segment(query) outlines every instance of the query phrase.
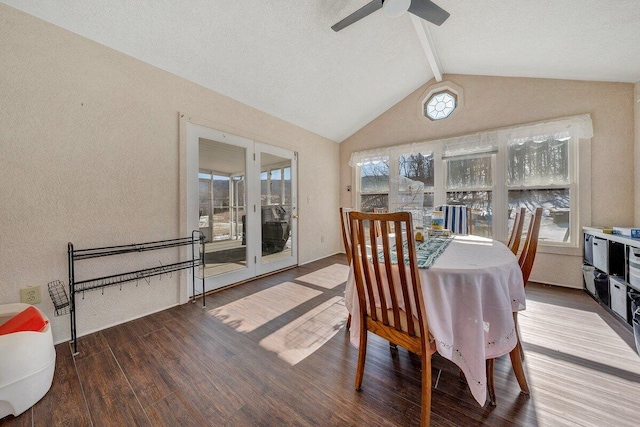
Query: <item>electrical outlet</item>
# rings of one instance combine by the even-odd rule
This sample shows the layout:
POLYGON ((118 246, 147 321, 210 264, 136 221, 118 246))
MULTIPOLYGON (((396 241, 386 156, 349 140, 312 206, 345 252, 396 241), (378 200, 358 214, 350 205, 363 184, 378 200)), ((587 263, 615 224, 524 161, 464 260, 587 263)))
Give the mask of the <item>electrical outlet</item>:
POLYGON ((39 285, 29 287, 20 289, 20 300, 22 303, 33 304, 37 304, 41 302, 41 291, 39 285))
POLYGON ((324 235, 321 235, 321 243, 324 243, 325 238, 324 235))

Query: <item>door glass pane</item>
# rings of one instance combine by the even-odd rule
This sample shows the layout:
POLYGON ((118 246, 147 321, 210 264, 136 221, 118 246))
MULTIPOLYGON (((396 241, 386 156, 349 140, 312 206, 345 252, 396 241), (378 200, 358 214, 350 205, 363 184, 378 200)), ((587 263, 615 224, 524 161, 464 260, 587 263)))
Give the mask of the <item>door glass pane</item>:
POLYGON ((230 183, 230 177, 227 176, 213 175, 213 204, 213 241, 229 240, 231 236, 230 212, 229 205, 229 197, 230 193, 229 189, 230 183))
POLYGON ((245 209, 245 199, 244 184, 246 157, 245 148, 201 138, 199 144, 199 155, 200 183, 199 187, 200 213, 200 231, 206 235, 205 248, 205 273, 206 277, 238 270, 246 268, 247 250, 244 237, 245 209))
POLYGON ((261 210, 260 214, 262 251, 262 264, 268 263, 291 257, 292 253, 291 232, 292 219, 291 215, 292 211, 291 176, 291 160, 263 152, 261 156, 261 210))
POLYGON ((525 219, 525 224, 523 232, 526 233, 530 218, 531 213, 538 207, 543 207, 543 212, 539 234, 539 241, 554 242, 566 242, 570 241, 570 189, 539 190, 512 190, 508 191, 508 205, 510 210, 514 212, 522 207, 527 208, 527 215, 525 219))

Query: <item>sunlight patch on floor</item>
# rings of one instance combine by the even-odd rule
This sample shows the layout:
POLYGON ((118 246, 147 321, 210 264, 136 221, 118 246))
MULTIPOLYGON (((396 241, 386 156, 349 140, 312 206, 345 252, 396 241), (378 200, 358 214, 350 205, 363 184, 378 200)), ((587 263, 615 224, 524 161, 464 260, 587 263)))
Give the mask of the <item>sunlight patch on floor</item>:
POLYGON ((304 303, 321 294, 321 292, 308 287, 290 282, 283 283, 253 294, 215 309, 209 311, 210 314, 242 333, 250 332, 286 313, 299 305, 304 303))
POLYGON ((349 272, 349 266, 342 264, 334 264, 332 265, 303 276, 296 278, 296 280, 307 283, 327 289, 332 289, 346 282, 349 272))
POLYGON ((310 355, 333 337, 342 327, 346 323, 347 313, 343 297, 334 297, 311 310, 304 315, 296 319, 272 334, 261 340, 260 345, 264 348, 274 352, 283 360, 290 364, 295 365, 310 355))

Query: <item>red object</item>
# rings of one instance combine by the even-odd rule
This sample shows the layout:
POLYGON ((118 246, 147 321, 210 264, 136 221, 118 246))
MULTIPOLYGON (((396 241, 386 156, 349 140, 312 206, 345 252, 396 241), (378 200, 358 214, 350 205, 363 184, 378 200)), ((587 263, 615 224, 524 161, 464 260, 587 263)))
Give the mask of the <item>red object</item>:
POLYGON ((30 331, 40 332, 45 328, 49 320, 45 320, 39 311, 34 306, 30 306, 16 315, 0 326, 0 335, 3 335, 17 332, 30 331))

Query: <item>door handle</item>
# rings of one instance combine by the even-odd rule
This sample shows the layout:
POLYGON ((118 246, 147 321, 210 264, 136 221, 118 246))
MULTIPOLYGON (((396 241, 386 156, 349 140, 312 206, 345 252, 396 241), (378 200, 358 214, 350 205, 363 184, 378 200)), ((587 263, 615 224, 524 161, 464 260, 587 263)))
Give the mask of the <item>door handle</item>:
POLYGON ((298 219, 298 215, 292 215, 293 220, 294 219, 298 219))

